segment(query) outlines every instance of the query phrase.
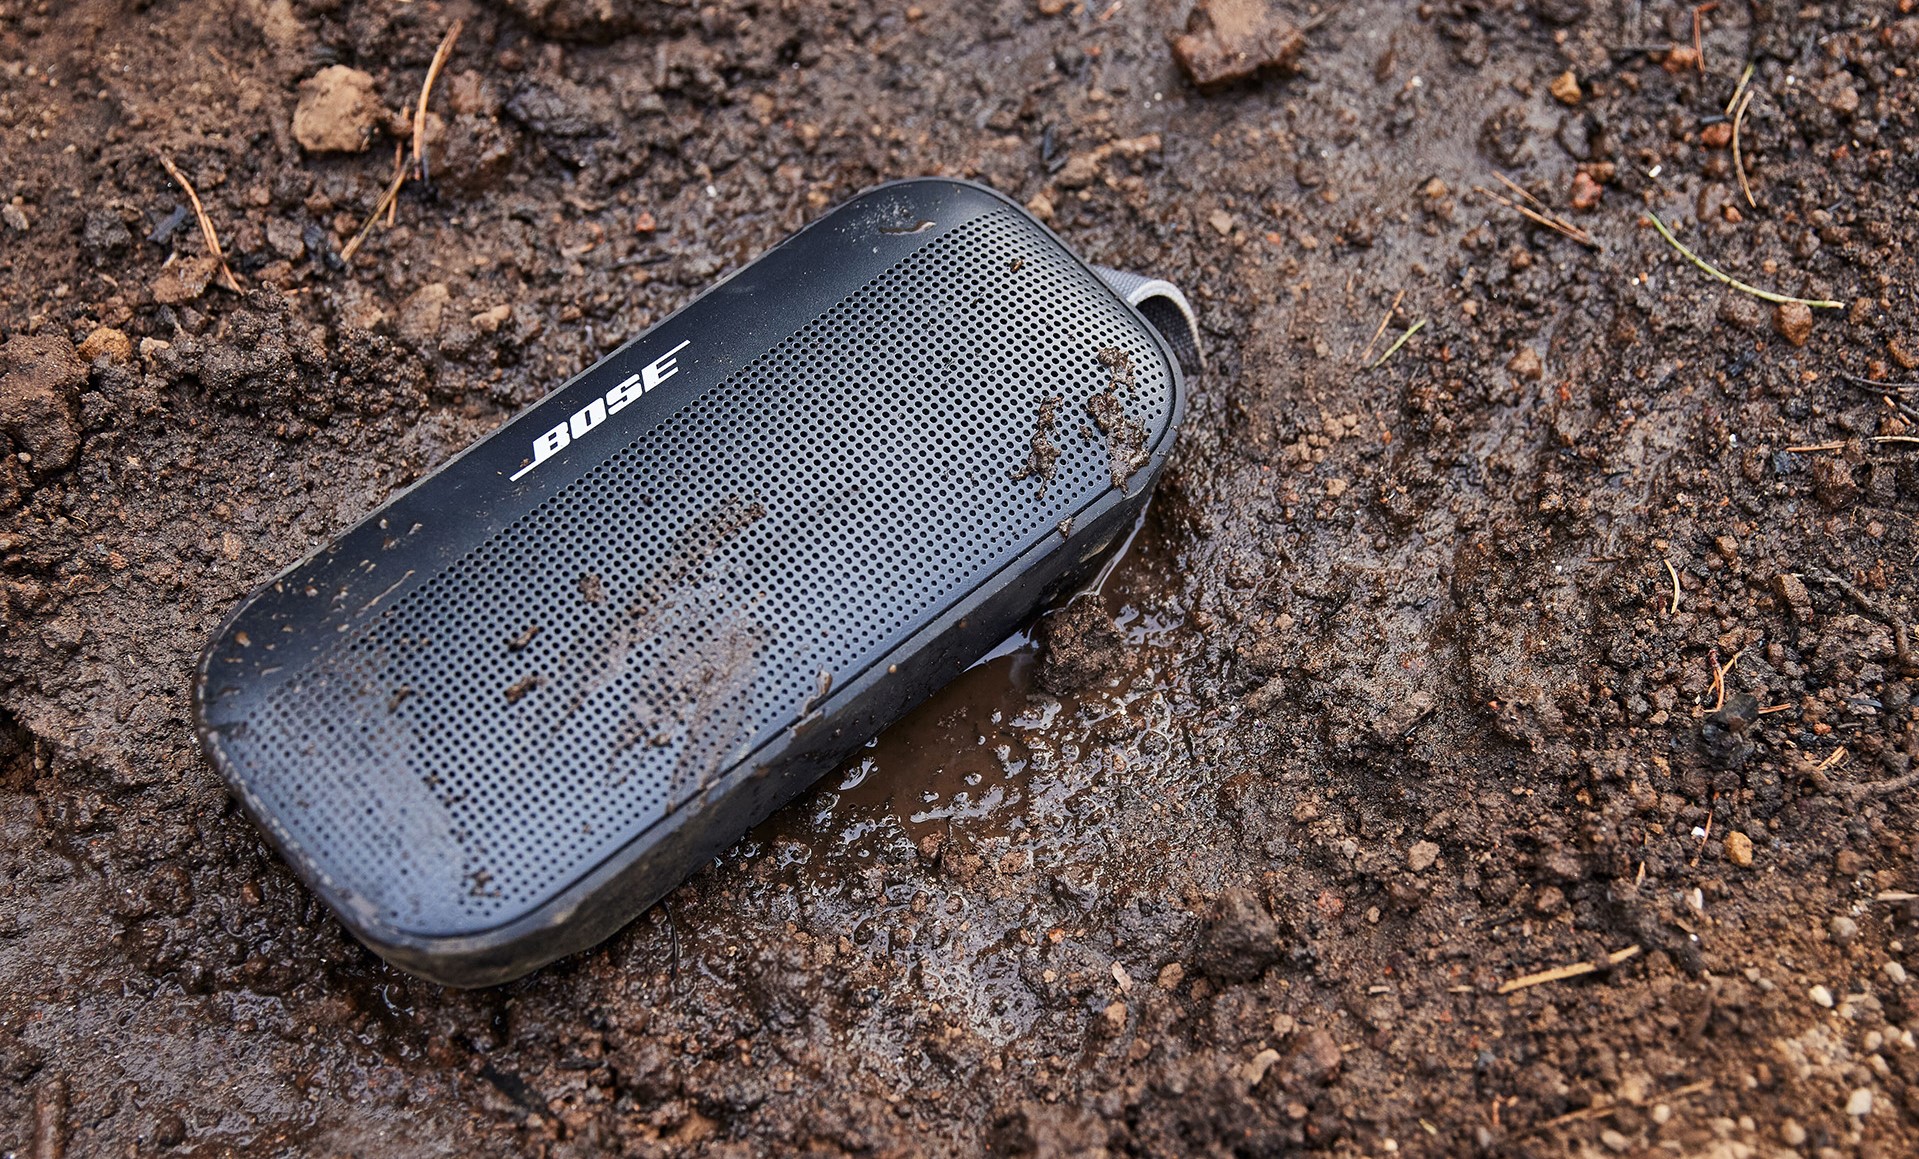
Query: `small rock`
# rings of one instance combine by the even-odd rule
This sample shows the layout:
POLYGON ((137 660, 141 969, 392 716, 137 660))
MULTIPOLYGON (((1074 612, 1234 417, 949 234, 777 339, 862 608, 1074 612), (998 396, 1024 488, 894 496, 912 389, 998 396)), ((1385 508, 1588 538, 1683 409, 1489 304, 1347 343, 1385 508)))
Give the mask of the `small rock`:
POLYGON ((1848 945, 1856 939, 1859 933, 1858 924, 1851 918, 1841 914, 1832 918, 1828 924, 1828 932, 1833 942, 1841 946, 1848 945))
POLYGON ((1855 1088, 1849 1097, 1845 1109, 1848 1115, 1856 1117, 1862 1117, 1871 1113, 1874 1101, 1873 1093, 1871 1088, 1855 1088))
POLYGON ((1240 1077, 1247 1086, 1255 1086, 1262 1080, 1271 1066, 1279 1061, 1281 1056, 1277 1050, 1268 1048, 1258 1052, 1241 1070, 1240 1077))
POLYGON ((1811 617, 1812 609, 1809 591, 1803 582, 1796 576, 1789 573, 1780 573, 1774 577, 1773 586, 1775 594, 1787 604, 1794 618, 1803 621, 1811 617))
POLYGON ((445 311, 451 297, 449 287, 441 281, 422 286, 401 303, 396 328, 401 337, 418 346, 428 346, 436 341, 441 329, 445 311))
POLYGON ((1517 377, 1532 381, 1539 381, 1543 376, 1543 363, 1539 355, 1532 348, 1521 346, 1507 363, 1507 370, 1517 377))
POLYGON ((1026 205, 1027 210, 1036 218, 1044 222, 1052 220, 1056 209, 1052 201, 1045 193, 1038 193, 1026 205))
POLYGON ((1163 990, 1171 991, 1177 989, 1184 979, 1185 973, 1183 965, 1177 962, 1172 962, 1162 967, 1157 976, 1157 985, 1163 990))
POLYGON ((1701 130, 1700 137, 1701 143, 1705 146, 1712 149, 1723 149, 1729 145, 1732 135, 1732 127, 1730 123, 1722 121, 1708 126, 1701 130))
POLYGON ((288 262, 298 262, 306 256, 304 229, 300 223, 290 219, 276 216, 268 219, 265 228, 266 240, 273 251, 288 262))
POLYGON ((1269 0, 1198 0, 1188 19, 1185 32, 1174 39, 1172 47, 1175 58, 1194 84, 1204 90, 1251 78, 1263 71, 1291 71, 1305 47, 1304 37, 1269 0))
POLYGON ((1124 1028, 1128 1014, 1128 1009, 1126 1003, 1122 1001, 1115 1001, 1107 1006, 1103 1012, 1103 1020, 1108 1032, 1116 1034, 1124 1028))
POLYGON ((1327 1082, 1336 1075, 1343 1061, 1343 1055, 1337 1043, 1327 1031, 1318 1027, 1310 1027, 1299 1035, 1287 1068, 1295 1078, 1309 1082, 1327 1082))
POLYGON ((1862 490, 1855 479, 1851 465, 1837 455, 1823 455, 1813 459, 1811 469, 1814 497, 1829 510, 1838 511, 1851 505, 1860 495, 1862 490))
POLYGON ((1663 64, 1664 70, 1674 74, 1697 69, 1700 63, 1700 54, 1689 46, 1677 46, 1667 50, 1663 64))
POLYGON ((1349 490, 1350 484, 1343 478, 1334 477, 1327 480, 1325 490, 1329 498, 1337 499, 1341 497, 1349 490))
POLYGON ((1041 14, 1047 16, 1057 16, 1067 9, 1074 0, 1037 0, 1036 8, 1041 14))
POLYGON ((1614 1129, 1608 1128, 1601 1131, 1600 1140, 1608 1149, 1616 1153, 1624 1153, 1632 1147, 1632 1143, 1625 1135, 1614 1129))
POLYGON ((1793 302, 1779 304, 1775 309, 1773 318, 1775 329, 1794 347, 1804 347, 1810 336, 1813 325, 1812 311, 1806 304, 1793 302))
POLYGON ((1830 990, 1822 984, 1816 984, 1808 990, 1809 997, 1818 1006, 1829 1009, 1834 1006, 1834 998, 1830 990))
POLYGON ((1575 210, 1586 211, 1596 207, 1601 201, 1604 187, 1583 169, 1576 172, 1571 183, 1570 196, 1570 203, 1575 210))
POLYGON ((474 314, 470 319, 472 326, 483 333, 492 334, 498 331, 502 325, 510 319, 513 310, 509 304, 502 304, 485 311, 474 314))
POLYGON ((1549 91, 1553 98, 1568 106, 1577 106, 1583 98, 1583 93, 1574 72, 1568 69, 1550 81, 1549 91))
POLYGON ((1220 897, 1213 917, 1201 935, 1199 962, 1210 975, 1228 981, 1245 981, 1257 977, 1282 955, 1281 927, 1256 896, 1243 888, 1228 888, 1220 897))
POLYGON ((0 221, 4 221, 6 226, 17 233, 26 233, 30 228, 30 222, 19 202, 16 200, 0 207, 0 221))
POLYGON ((105 209, 97 208, 89 211, 84 221, 81 242, 83 249, 97 256, 107 256, 122 253, 132 244, 132 235, 117 213, 105 209))
POLYGON ((1747 835, 1738 831, 1733 831, 1725 839, 1723 844, 1727 858, 1734 865, 1742 868, 1752 866, 1754 859, 1754 844, 1747 835))
POLYGON ((1222 210, 1215 210, 1209 215, 1208 222, 1221 236, 1230 236, 1234 229, 1235 221, 1232 215, 1222 210))
POLYGON ((113 328, 102 326, 94 329, 79 346, 78 353, 82 360, 90 364, 103 357, 117 365, 124 365, 132 361, 134 350, 132 341, 124 332, 113 328))
POLYGON ((382 115, 373 77, 363 71, 342 65, 331 65, 301 83, 292 125, 294 135, 301 147, 309 153, 362 152, 369 146, 374 129, 382 115))
POLYGON ((206 290, 219 270, 219 262, 211 256, 179 260, 166 267, 149 287, 154 303, 161 305, 176 306, 197 300, 206 290))
POLYGON ((1670 1105, 1662 1102, 1655 1105, 1651 1112, 1651 1117, 1656 1125, 1663 1126, 1670 1122, 1674 1112, 1670 1105))
POLYGON ((1808 1137, 1807 1133, 1804 1128, 1793 1119, 1788 1118, 1781 1123, 1780 1132, 1781 1139, 1790 1147, 1798 1147, 1803 1145, 1808 1137))
POLYGON ((1882 972, 1891 984, 1898 986, 1904 985, 1908 976, 1905 967, 1896 960, 1888 960, 1882 967, 1882 972))
POLYGON ((1133 979, 1120 962, 1114 962, 1110 970, 1116 986, 1122 994, 1131 993, 1134 985, 1133 979))
POLYGON ((1423 872, 1432 867, 1440 853, 1440 847, 1434 842, 1422 840, 1413 844, 1408 851, 1407 865, 1414 872, 1423 872))

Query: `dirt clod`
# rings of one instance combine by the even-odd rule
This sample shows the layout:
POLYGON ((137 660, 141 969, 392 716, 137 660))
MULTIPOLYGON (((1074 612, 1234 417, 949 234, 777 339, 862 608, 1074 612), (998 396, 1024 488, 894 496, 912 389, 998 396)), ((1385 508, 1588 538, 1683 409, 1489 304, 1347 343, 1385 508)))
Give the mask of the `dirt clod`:
POLYGON ((1256 977, 1284 955, 1286 948, 1282 940, 1286 932, 1255 894, 1242 888, 1229 888, 1220 895, 1201 938, 1196 964, 1210 976, 1227 981, 1243 981, 1256 977))
POLYGON ((301 83, 292 121, 292 132, 301 147, 310 154, 365 152, 382 115, 375 79, 365 72, 347 65, 329 65, 301 83))
POLYGON ((1189 14, 1185 31, 1172 39, 1173 54, 1190 79, 1204 90, 1252 78, 1262 71, 1291 71, 1305 47, 1305 37, 1280 12, 1278 6, 1266 0, 1199 0, 1189 14))
POLYGON ((1129 658, 1125 638, 1096 597, 1088 596, 1076 599, 1065 608, 1043 618, 1035 631, 1040 653, 1037 681, 1040 687, 1055 696, 1069 696, 1112 679, 1125 669, 1129 658))
POLYGON ((1779 334, 1795 347, 1804 346, 1812 333, 1813 317, 1811 308, 1801 302, 1778 303, 1773 314, 1774 325, 1779 334))
POLYGON ((20 452, 30 456, 29 470, 36 480, 71 466, 81 448, 76 409, 79 393, 87 381, 86 364, 64 338, 15 336, 0 348, 0 428, 20 452))

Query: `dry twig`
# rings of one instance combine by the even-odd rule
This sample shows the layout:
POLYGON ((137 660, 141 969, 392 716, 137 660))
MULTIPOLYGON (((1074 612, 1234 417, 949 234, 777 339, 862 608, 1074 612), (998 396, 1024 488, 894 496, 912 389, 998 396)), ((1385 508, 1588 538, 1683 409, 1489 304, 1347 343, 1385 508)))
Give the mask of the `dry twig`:
MULTIPOLYGON (((1506 994, 1535 986, 1582 976, 1598 971, 1602 966, 1592 960, 1557 967, 1516 978, 1501 984, 1497 989, 1498 994, 1506 994)), ((1641 945, 1636 944, 1607 954, 1604 960, 1608 966, 1617 966, 1641 953, 1641 945)))
POLYGON ((1737 290, 1765 300, 1781 304, 1794 303, 1816 308, 1840 309, 1845 305, 1841 302, 1827 299, 1810 299, 1780 294, 1754 287, 1728 275, 1708 263, 1682 244, 1658 216, 1649 212, 1647 216, 1663 238, 1689 262, 1710 276, 1737 290))
POLYGON ((237 293, 241 292, 240 283, 228 265, 215 229, 193 185, 165 154, 156 154, 163 167, 169 175, 185 192, 198 221, 206 247, 219 264, 222 285, 229 290, 237 293))

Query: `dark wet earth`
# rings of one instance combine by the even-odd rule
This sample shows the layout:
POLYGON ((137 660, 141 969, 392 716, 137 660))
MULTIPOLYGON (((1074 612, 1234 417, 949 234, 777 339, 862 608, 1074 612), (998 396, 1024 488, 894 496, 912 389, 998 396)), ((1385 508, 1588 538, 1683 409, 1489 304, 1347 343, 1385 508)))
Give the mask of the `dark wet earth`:
POLYGON ((1919 18, 1910 1, 1709 7, 1573 0, 1288 8, 1307 36, 1298 72, 1199 95, 1167 48, 1189 5, 1138 0, 938 5, 282 0, 0 0, 0 711, 0 1149, 21 1156, 554 1154, 1909 1155, 1919 1151, 1919 1059, 1907 967, 1919 968, 1914 605, 1919 601, 1919 253, 1919 18), (971 672, 606 944, 504 988, 455 993, 409 979, 357 947, 265 848, 192 746, 186 690, 197 649, 233 601, 571 374, 838 201, 879 180, 932 172, 971 176, 1017 196, 1093 262, 1170 276, 1194 297, 1209 347, 1178 451, 1138 537, 1104 583, 971 672), (412 182, 349 265, 338 258, 381 197, 435 46, 456 17, 466 25, 435 91, 431 191, 412 182), (349 153, 309 153, 293 116, 303 82, 338 64, 366 76, 349 153), (1767 290, 1841 303, 1802 315, 1715 283, 1660 239, 1646 213, 1724 271, 1767 290), (245 294, 223 289, 164 154, 195 184, 245 294), (1585 247, 1474 190, 1525 205, 1498 172, 1597 242, 1585 247))

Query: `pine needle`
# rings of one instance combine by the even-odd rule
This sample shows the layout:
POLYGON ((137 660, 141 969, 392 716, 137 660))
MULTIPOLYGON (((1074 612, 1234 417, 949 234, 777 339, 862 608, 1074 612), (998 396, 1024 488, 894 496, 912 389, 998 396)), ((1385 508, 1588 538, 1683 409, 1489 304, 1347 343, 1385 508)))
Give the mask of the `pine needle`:
POLYGON ((215 229, 193 185, 165 154, 156 154, 163 167, 169 175, 185 192, 195 214, 209 253, 218 262, 223 286, 234 293, 242 292, 240 283, 229 267, 215 229))
POLYGON ((1410 338, 1427 324, 1427 319, 1420 319, 1412 324, 1372 365, 1373 370, 1383 366, 1410 338))
POLYGON ((1844 307, 1844 303, 1827 299, 1811 299, 1780 294, 1755 287, 1730 276, 1705 261, 1679 241, 1659 217, 1649 211, 1647 215, 1663 238, 1695 267, 1736 290, 1771 302, 1783 304, 1800 304, 1815 308, 1839 309, 1844 307))
POLYGON ((456 19, 436 50, 424 80, 413 121, 412 144, 412 163, 421 183, 428 181, 425 141, 427 109, 433 87, 463 29, 464 20, 456 19))
POLYGON ((1756 203, 1743 162, 1741 147, 1741 129, 1744 116, 1753 98, 1753 93, 1749 90, 1739 103, 1736 111, 1733 115, 1733 125, 1731 141, 1732 156, 1735 170, 1743 193, 1750 207, 1756 208, 1756 203))

